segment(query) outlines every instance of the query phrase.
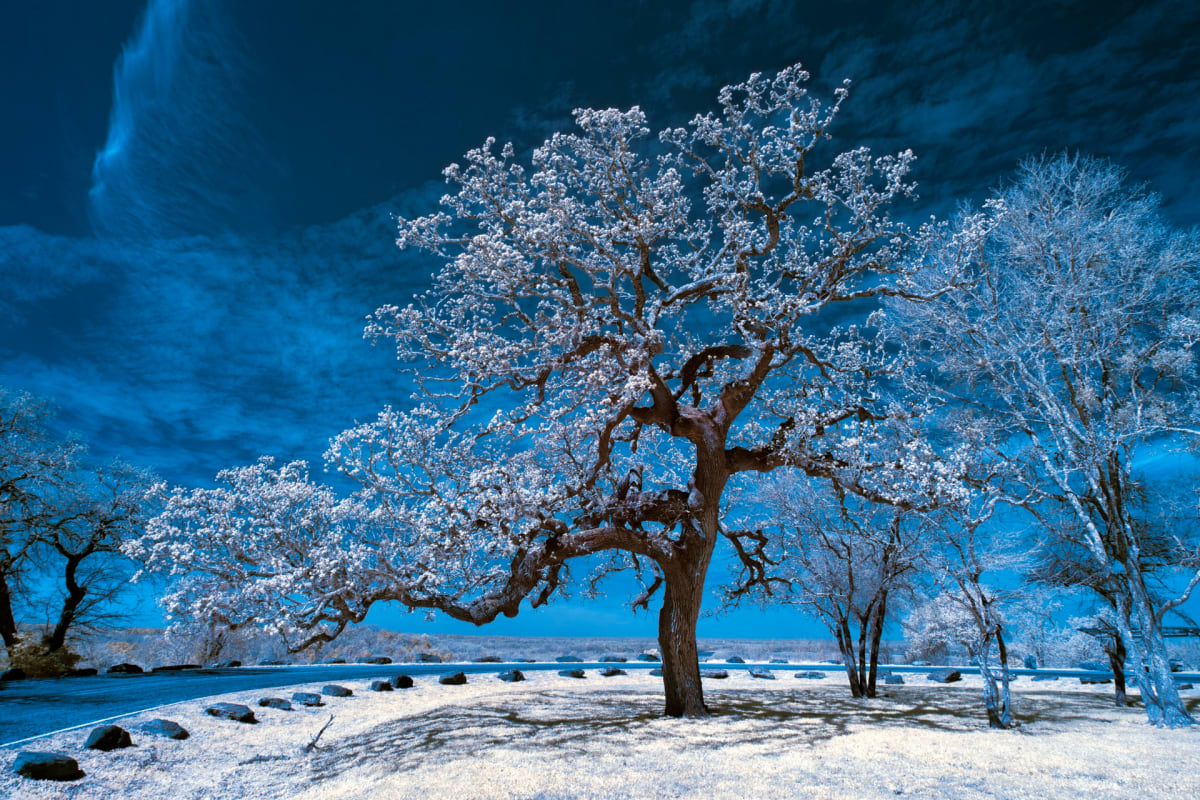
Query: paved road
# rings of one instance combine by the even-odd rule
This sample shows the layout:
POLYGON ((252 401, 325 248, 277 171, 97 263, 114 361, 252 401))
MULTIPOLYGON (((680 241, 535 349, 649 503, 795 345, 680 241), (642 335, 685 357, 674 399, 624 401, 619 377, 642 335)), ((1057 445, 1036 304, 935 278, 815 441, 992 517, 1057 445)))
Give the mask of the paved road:
MULTIPOLYGON (((461 664, 325 665, 192 670, 176 672, 0 682, 0 747, 17 746, 32 738, 65 729, 88 726, 100 721, 138 713, 162 705, 235 692, 283 687, 314 682, 339 682, 387 678, 403 673, 416 677, 435 676, 461 670, 470 674, 493 674, 516 667, 524 671, 572 668, 597 669, 614 665, 628 670, 653 668, 660 665, 644 662, 617 663, 543 663, 461 664)), ((763 667, 777 671, 782 677, 786 672, 818 670, 836 674, 843 668, 836 664, 737 664, 703 663, 701 669, 745 669, 763 667)), ((1095 673, 1074 669, 1029 670, 1013 669, 1013 674, 1067 677, 1111 677, 1111 673, 1095 673)), ((943 667, 917 667, 906 665, 883 665, 879 668, 902 673, 926 673, 943 667)), ((1176 673, 1176 680, 1200 683, 1200 673, 1176 673)), ((972 666, 957 666, 964 673, 978 671, 972 666)))

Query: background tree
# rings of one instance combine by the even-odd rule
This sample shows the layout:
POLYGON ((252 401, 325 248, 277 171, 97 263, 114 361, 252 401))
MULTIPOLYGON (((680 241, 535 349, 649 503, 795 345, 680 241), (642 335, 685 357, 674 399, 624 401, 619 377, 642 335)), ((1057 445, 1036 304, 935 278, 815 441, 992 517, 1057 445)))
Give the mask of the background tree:
MULTIPOLYGON (((400 360, 422 387, 412 411, 386 411, 332 441, 327 461, 358 485, 368 515, 351 547, 364 561, 347 588, 287 607, 289 626, 311 632, 310 642, 328 640, 384 599, 436 610, 479 624, 517 612, 524 597, 543 604, 569 582, 571 560, 598 554, 647 576, 646 596, 662 589, 659 632, 667 715, 705 716, 694 634, 706 577, 717 541, 731 533, 721 525, 722 499, 731 476, 791 466, 814 476, 843 475, 846 490, 873 495, 872 474, 908 470, 911 492, 935 492, 941 475, 922 454, 906 459, 870 448, 873 425, 907 411, 890 403, 885 381, 901 359, 877 345, 857 325, 835 325, 834 309, 852 314, 883 295, 912 296, 919 264, 906 258, 914 235, 888 214, 892 202, 910 193, 911 152, 875 158, 864 148, 833 152, 826 143, 846 89, 829 106, 807 95, 807 74, 797 66, 721 90, 719 110, 651 139, 642 110, 576 110, 578 132, 554 134, 522 166, 510 144, 497 149, 492 139, 444 172, 452 187, 437 214, 399 222, 399 245, 423 249, 444 263, 430 291, 408 307, 382 306, 371 319, 369 337, 394 343, 400 360)), ((188 528, 166 519, 152 529, 148 563, 169 568, 167 553, 194 540, 188 528)), ((326 565, 272 563, 281 570, 308 573, 326 565)), ((266 568, 251 579, 266 586, 284 579, 266 568)), ((221 579, 207 585, 236 594, 221 579)), ((196 596, 200 606, 229 604, 196 596)), ((313 588, 334 585, 322 575, 313 588)))
POLYGON ((1082 545, 1098 576, 1123 582, 1129 592, 1118 594, 1115 622, 1137 668, 1136 679, 1151 723, 1173 726, 1193 723, 1172 681, 1161 626, 1163 615, 1184 601, 1200 580, 1200 571, 1193 571, 1182 592, 1156 604, 1144 570, 1142 535, 1131 500, 1136 494, 1135 456, 1141 451, 1197 436, 1195 346, 1200 334, 1200 243, 1195 232, 1173 231, 1159 216, 1157 197, 1124 185, 1122 172, 1105 162, 1065 155, 1024 161, 1015 182, 986 203, 988 235, 978 240, 979 217, 966 218, 956 229, 978 245, 950 235, 935 252, 957 276, 969 258, 971 284, 925 304, 897 302, 907 341, 926 352, 956 394, 1009 432, 992 456, 1021 468, 1022 479, 1059 508, 1067 508, 1083 532, 1082 545))
POLYGON ((39 518, 45 513, 45 497, 55 484, 59 484, 76 461, 82 448, 77 442, 55 440, 46 427, 53 413, 49 403, 25 393, 14 394, 0 387, 0 636, 10 654, 21 638, 14 609, 20 596, 29 591, 25 581, 34 555, 39 518))
MULTIPOLYGON (((865 501, 799 476, 786 474, 768 482, 759 495, 759 511, 777 531, 767 538, 770 559, 756 559, 773 567, 774 579, 787 587, 762 599, 796 605, 814 611, 838 643, 853 697, 875 697, 879 648, 884 630, 899 601, 910 599, 930 530, 926 516, 887 505, 865 501)), ((759 580, 760 588, 772 585, 766 580, 759 580)))

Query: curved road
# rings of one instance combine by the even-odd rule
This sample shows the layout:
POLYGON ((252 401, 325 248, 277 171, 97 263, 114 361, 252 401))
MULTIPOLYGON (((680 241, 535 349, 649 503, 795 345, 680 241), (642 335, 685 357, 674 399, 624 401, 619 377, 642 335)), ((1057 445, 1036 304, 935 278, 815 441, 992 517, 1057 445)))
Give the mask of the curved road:
MULTIPOLYGON (((461 671, 470 674, 493 674, 513 668, 529 671, 573 668, 596 669, 613 666, 629 670, 655 668, 657 663, 636 661, 625 663, 580 662, 416 664, 369 665, 363 664, 265 667, 210 668, 171 672, 0 682, 0 747, 18 746, 34 738, 63 730, 85 727, 114 718, 133 715, 163 705, 241 691, 287 687, 307 683, 378 679, 407 674, 417 678, 461 671)), ((710 662, 701 664, 701 670, 767 668, 782 672, 816 670, 836 673, 843 667, 831 664, 735 664, 710 662)), ((1078 669, 1011 670, 1013 675, 1111 678, 1111 673, 1090 672, 1078 669)), ((907 665, 880 665, 880 669, 903 673, 925 673, 945 667, 919 667, 907 665)), ((1200 673, 1176 673, 1175 680, 1200 683, 1200 673)), ((965 673, 978 671, 974 666, 950 667, 965 673)))

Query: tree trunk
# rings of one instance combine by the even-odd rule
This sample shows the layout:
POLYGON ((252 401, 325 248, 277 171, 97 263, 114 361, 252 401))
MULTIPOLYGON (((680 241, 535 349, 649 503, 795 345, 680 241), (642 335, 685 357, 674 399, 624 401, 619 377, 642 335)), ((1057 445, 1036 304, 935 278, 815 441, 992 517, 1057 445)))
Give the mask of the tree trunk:
POLYGON ((20 640, 12 609, 12 600, 7 574, 0 574, 0 634, 6 649, 11 654, 13 648, 20 640))
POLYGON ((885 622, 888 590, 883 590, 875 607, 871 622, 870 656, 869 671, 866 689, 866 695, 872 698, 876 697, 876 682, 879 659, 879 651, 883 627, 885 622))
POLYGON ((1114 702, 1119 707, 1126 707, 1130 705, 1127 693, 1124 665, 1126 656, 1126 650, 1120 633, 1113 633, 1112 644, 1105 646, 1105 651, 1108 656, 1113 674, 1114 692, 1114 702))
POLYGON ((853 642, 847 618, 843 617, 840 621, 838 626, 834 629, 838 645, 848 677, 851 694, 853 698, 860 698, 863 694, 856 663, 853 642))
POLYGON ((65 644, 65 638, 70 626, 74 623, 77 611, 87 592, 86 588, 79 585, 76 578, 78 566, 83 557, 69 556, 65 564, 64 577, 67 592, 62 604, 58 620, 51 634, 46 640, 47 652, 54 652, 63 648, 65 644))
POLYGON ((666 715, 674 717, 703 718, 708 717, 708 710, 704 703, 698 660, 696 628, 702 598, 707 562, 694 566, 689 569, 663 570, 666 575, 663 603, 660 613, 658 638, 661 652, 666 715))
MULTIPOLYGON (((1129 574, 1129 602, 1133 608, 1118 608, 1117 618, 1119 633, 1125 641, 1133 667, 1133 681, 1140 691, 1144 708, 1149 722, 1155 726, 1172 728, 1187 727, 1195 724, 1179 693, 1171 673, 1164 639, 1137 565, 1125 564, 1129 574), (1133 635, 1130 623, 1135 618, 1140 628, 1138 636, 1133 635)), ((1126 598, 1122 595, 1118 600, 1120 606, 1125 606, 1126 598)))

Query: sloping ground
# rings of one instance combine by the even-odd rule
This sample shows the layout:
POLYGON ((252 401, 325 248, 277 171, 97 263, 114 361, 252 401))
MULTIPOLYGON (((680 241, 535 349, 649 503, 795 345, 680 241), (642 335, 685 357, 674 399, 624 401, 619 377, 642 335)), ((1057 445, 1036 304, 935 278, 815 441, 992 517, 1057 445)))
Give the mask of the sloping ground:
MULTIPOLYGON (((835 675, 812 682, 778 669, 773 683, 733 672, 728 680, 706 682, 713 718, 703 722, 662 719, 659 679, 642 674, 607 679, 590 670, 585 681, 532 672, 528 681, 510 686, 490 676, 459 687, 443 687, 426 678, 409 692, 367 693, 364 684, 351 682, 355 697, 326 700, 327 707, 287 712, 255 708, 262 723, 250 726, 206 717, 200 703, 188 703, 153 714, 176 720, 193 733, 185 742, 139 735, 137 720, 125 721, 139 747, 111 753, 94 753, 81 748, 87 731, 57 735, 28 749, 63 751, 78 759, 88 776, 74 784, 33 783, 12 775, 13 751, 0 755, 0 795, 10 797, 137 798, 542 798, 871 798, 904 796, 928 798, 1099 798, 1200 797, 1200 731, 1162 731, 1145 726, 1141 710, 1112 708, 1105 686, 1082 686, 1065 680, 1044 684, 1017 682, 1021 728, 1010 732, 988 731, 979 708, 978 677, 948 687, 911 680, 873 701, 852 701, 835 675), (332 713, 335 718, 313 753, 303 749, 332 713)), ((259 695, 240 694, 221 698, 254 705, 259 695)))

